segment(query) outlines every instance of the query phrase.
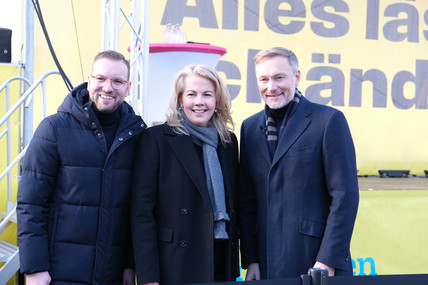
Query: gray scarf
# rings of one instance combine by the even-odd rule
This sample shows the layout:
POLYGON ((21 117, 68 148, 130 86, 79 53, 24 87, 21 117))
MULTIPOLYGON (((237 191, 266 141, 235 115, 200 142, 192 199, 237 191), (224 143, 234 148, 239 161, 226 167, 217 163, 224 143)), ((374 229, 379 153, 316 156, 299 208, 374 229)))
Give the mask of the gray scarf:
POLYGON ((180 111, 183 117, 182 124, 188 131, 193 141, 202 147, 203 151, 203 159, 207 186, 214 214, 214 239, 229 239, 226 229, 226 221, 230 220, 226 210, 225 193, 222 171, 219 161, 216 149, 218 144, 218 131, 213 127, 202 127, 194 125, 185 115, 184 111, 180 111))

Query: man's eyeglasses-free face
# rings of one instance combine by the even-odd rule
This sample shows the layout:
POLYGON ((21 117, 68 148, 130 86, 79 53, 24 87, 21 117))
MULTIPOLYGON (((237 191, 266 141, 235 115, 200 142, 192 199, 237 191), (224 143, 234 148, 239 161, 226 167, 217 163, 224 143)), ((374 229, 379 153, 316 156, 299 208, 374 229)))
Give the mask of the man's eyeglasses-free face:
POLYGON ((120 89, 125 86, 128 82, 129 81, 119 78, 108 78, 101 75, 89 75, 96 81, 94 82, 98 85, 106 86, 105 85, 109 80, 111 83, 112 87, 116 89, 120 89))

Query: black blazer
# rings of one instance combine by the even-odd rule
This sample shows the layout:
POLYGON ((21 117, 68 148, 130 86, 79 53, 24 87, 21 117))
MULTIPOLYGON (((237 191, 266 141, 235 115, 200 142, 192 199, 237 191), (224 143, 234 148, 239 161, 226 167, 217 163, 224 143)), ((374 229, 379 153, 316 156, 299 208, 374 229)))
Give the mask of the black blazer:
MULTIPOLYGON (((158 282, 162 284, 181 283, 180 284, 214 282, 214 264, 213 213, 209 195, 206 184, 203 166, 194 145, 189 136, 175 134, 167 124, 148 128, 141 136, 136 152, 132 190, 131 223, 138 284, 150 282, 158 282)), ((227 211, 231 220, 227 225, 227 230, 230 238, 226 246, 226 257, 227 279, 231 281, 239 275, 238 245, 235 206, 236 201, 235 194, 237 186, 238 168, 238 149, 236 136, 232 133, 232 142, 224 148, 220 142, 217 150, 224 180, 227 211)))

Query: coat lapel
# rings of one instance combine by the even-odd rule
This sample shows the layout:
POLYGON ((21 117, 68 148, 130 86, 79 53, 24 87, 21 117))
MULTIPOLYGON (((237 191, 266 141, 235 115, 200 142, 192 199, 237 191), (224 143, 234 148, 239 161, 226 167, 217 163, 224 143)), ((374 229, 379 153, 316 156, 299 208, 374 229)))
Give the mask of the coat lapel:
POLYGON ((189 137, 184 135, 175 135, 170 139, 169 144, 171 148, 176 155, 178 159, 196 187, 204 199, 210 207, 212 207, 205 179, 205 174, 199 162, 199 157, 198 157, 194 148, 193 143, 189 137))
POLYGON ((305 130, 311 121, 308 116, 311 112, 309 101, 302 96, 295 112, 292 115, 286 125, 285 129, 283 133, 279 139, 277 148, 272 162, 272 166, 276 164, 280 159, 288 150, 300 136, 305 130))
POLYGON ((254 143, 254 147, 250 149, 257 150, 256 153, 260 154, 267 164, 268 165, 270 165, 272 161, 269 150, 266 138, 266 124, 264 112, 263 110, 262 112, 260 112, 258 117, 256 121, 257 122, 255 126, 249 126, 248 131, 248 133, 253 133, 255 137, 247 137, 255 140, 250 144, 254 143), (255 128, 255 130, 253 129, 251 128, 255 128))
POLYGON ((233 185, 231 185, 231 180, 232 182, 234 178, 233 175, 235 175, 234 165, 230 162, 230 158, 234 157, 233 156, 233 148, 224 148, 221 146, 221 142, 219 142, 220 144, 218 154, 220 164, 222 169, 223 179, 225 191, 226 204, 229 210, 230 206, 231 208, 232 202, 231 191, 227 191, 226 189, 233 189, 233 185))

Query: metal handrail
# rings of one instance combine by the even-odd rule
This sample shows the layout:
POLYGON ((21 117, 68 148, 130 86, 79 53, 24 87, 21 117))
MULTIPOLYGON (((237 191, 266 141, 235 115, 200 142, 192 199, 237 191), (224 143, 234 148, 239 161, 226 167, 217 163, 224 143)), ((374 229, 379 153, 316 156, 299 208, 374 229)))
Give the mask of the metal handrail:
MULTIPOLYGON (((37 88, 40 83, 44 82, 49 75, 56 74, 60 74, 59 71, 54 70, 56 71, 51 71, 47 72, 41 76, 32 84, 29 88, 19 99, 7 112, 0 120, 0 126, 2 126, 7 119, 15 112, 28 97, 30 97, 30 102, 32 99, 33 91, 37 88)), ((42 93, 42 97, 44 97, 46 93, 42 93)))
POLYGON ((5 81, 0 87, 0 92, 2 92, 2 90, 6 88, 11 82, 17 80, 21 80, 28 84, 29 85, 31 85, 31 83, 27 78, 20 76, 15 76, 13 77, 12 77, 5 81))
POLYGON ((16 207, 13 207, 11 211, 10 209, 10 213, 9 211, 7 215, 1 222, 0 225, 0 229, 4 229, 2 228, 8 225, 9 221, 13 216, 16 212, 16 207))
POLYGON ((22 159, 25 154, 28 147, 27 145, 16 157, 7 167, 0 175, 0 180, 2 180, 6 174, 8 174, 15 165, 22 159))
MULTIPOLYGON (((10 166, 11 160, 11 120, 10 116, 6 118, 6 128, 2 131, 0 135, 0 140, 6 135, 6 161, 8 166, 10 166)), ((31 82, 27 78, 20 76, 14 76, 5 81, 0 87, 0 93, 6 88, 6 109, 10 109, 10 84, 14 81, 19 81, 25 83, 30 86, 31 82)), ((13 207, 11 198, 12 192, 12 177, 10 171, 4 172, 5 174, 0 177, 0 182, 4 176, 8 173, 7 180, 7 209, 8 211, 13 207)), ((12 168, 7 167, 8 170, 12 168)))
POLYGON ((8 158, 7 165, 6 169, 1 173, 0 178, 0 182, 8 174, 7 189, 7 212, 11 211, 15 204, 12 201, 12 182, 10 174, 14 166, 19 163, 25 154, 27 147, 27 145, 22 151, 21 150, 11 163, 10 136, 10 118, 24 103, 24 107, 28 107, 33 99, 34 91, 40 84, 42 89, 42 119, 46 117, 46 92, 45 88, 46 82, 47 77, 54 74, 61 74, 56 70, 52 70, 54 71, 49 71, 40 76, 36 81, 32 83, 25 78, 19 76, 11 77, 0 86, 0 92, 6 88, 7 96, 7 100, 9 100, 9 86, 12 81, 17 80, 21 80, 30 85, 23 95, 19 97, 19 98, 15 104, 7 110, 6 114, 0 119, 0 128, 7 122, 6 130, 2 132, 0 138, 7 134, 7 154, 8 158))

